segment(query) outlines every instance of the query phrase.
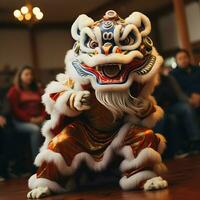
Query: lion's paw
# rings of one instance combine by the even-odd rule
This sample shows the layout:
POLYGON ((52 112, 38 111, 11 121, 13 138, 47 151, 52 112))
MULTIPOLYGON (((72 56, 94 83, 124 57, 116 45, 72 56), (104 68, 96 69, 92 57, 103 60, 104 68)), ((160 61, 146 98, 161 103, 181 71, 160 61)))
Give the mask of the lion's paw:
POLYGON ((160 177, 155 177, 148 180, 146 182, 144 185, 144 189, 145 191, 156 190, 163 189, 167 187, 168 185, 167 181, 163 179, 161 178, 163 177, 158 176, 160 177))
POLYGON ((90 109, 90 106, 88 104, 88 100, 90 96, 90 92, 88 91, 80 91, 76 93, 74 101, 74 107, 79 111, 81 111, 90 109))
POLYGON ((30 199, 36 199, 45 197, 50 195, 51 193, 50 189, 47 187, 38 187, 32 190, 27 194, 27 198, 30 199))

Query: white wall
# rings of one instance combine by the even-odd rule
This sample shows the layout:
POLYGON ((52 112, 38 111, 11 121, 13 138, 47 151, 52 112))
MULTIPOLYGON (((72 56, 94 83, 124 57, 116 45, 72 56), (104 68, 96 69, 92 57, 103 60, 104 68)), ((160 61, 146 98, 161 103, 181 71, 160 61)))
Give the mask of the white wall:
POLYGON ((170 14, 163 16, 159 19, 158 24, 159 27, 158 27, 160 35, 162 49, 168 50, 166 49, 172 49, 178 46, 179 45, 178 43, 177 32, 176 28, 175 17, 173 13, 170 13, 170 14))
POLYGON ((12 67, 16 67, 20 65, 28 64, 32 65, 32 61, 30 52, 31 48, 30 49, 29 35, 27 31, 26 30, 6 29, 0 29, 0 68, 4 67, 3 66, 8 64, 12 66, 12 67))
MULTIPOLYGON (((41 69, 58 68, 64 68, 64 58, 67 50, 71 48, 73 44, 70 34, 69 30, 55 30, 38 30, 35 32, 36 38, 36 42, 38 58, 38 64, 41 69)), ((0 29, 0 69, 8 64, 13 68, 19 67, 19 66, 27 64, 32 65, 32 61, 31 52, 29 33, 27 30, 15 29, 0 29)))
POLYGON ((67 50, 71 48, 72 46, 71 37, 69 31, 52 30, 40 30, 42 31, 38 31, 36 36, 37 48, 38 57, 39 67, 44 69, 53 68, 59 68, 64 67, 64 58, 67 50))
MULTIPOLYGON (((175 17, 174 13, 170 13, 160 18, 158 23, 161 40, 161 44, 163 49, 166 50, 172 49, 178 47, 179 47, 179 43, 177 35, 177 29, 176 24, 175 17)), ((193 42, 200 41, 200 6, 198 2, 192 2, 186 6, 186 12, 187 20, 189 31, 190 41, 193 42)))
POLYGON ((200 39, 200 3, 196 2, 194 2, 190 4, 186 7, 187 22, 189 30, 190 39, 192 42, 199 41, 200 39))

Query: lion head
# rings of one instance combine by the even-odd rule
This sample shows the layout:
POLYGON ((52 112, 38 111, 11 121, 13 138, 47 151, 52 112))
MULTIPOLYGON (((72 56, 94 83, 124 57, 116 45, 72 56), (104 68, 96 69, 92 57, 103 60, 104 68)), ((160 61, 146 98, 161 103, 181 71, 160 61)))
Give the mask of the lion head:
POLYGON ((114 91, 126 90, 134 84, 141 84, 143 85, 154 76, 162 62, 162 58, 157 52, 150 37, 148 36, 151 30, 151 23, 147 16, 138 12, 133 12, 130 16, 125 19, 120 18, 116 12, 112 10, 108 10, 101 20, 96 21, 85 15, 80 15, 73 24, 71 30, 72 37, 76 41, 72 50, 69 51, 66 57, 67 72, 81 82, 90 82, 92 86, 95 90, 114 91))

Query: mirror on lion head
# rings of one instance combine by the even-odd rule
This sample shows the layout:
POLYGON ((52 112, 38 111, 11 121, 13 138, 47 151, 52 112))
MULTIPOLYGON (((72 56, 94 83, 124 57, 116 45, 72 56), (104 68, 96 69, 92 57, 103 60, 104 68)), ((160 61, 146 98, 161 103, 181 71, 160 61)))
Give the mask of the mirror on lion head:
POLYGON ((91 18, 83 14, 78 17, 72 26, 71 30, 72 38, 76 41, 72 50, 69 51, 65 59, 66 66, 66 70, 68 74, 81 82, 89 82, 95 90, 115 90, 119 91, 123 89, 128 89, 134 84, 139 88, 143 88, 144 84, 153 78, 162 62, 162 57, 158 55, 158 54, 149 35, 151 31, 151 23, 147 16, 139 12, 133 12, 128 18, 122 19, 114 10, 108 10, 101 20, 95 21, 91 18))

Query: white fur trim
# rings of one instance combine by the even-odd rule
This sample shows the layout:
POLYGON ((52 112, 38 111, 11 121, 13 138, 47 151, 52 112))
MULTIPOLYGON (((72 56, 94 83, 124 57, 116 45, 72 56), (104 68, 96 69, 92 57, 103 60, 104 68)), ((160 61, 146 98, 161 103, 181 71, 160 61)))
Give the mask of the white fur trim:
POLYGON ((159 74, 157 73, 153 75, 152 78, 147 81, 144 86, 142 90, 139 95, 141 97, 146 99, 146 98, 151 100, 154 104, 156 104, 156 100, 150 95, 152 94, 157 83, 158 78, 159 74))
POLYGON ((131 160, 125 160, 121 163, 120 168, 120 169, 122 172, 127 171, 131 169, 135 170, 140 168, 142 167, 146 167, 153 166, 157 163, 161 163, 162 161, 160 154, 151 148, 146 148, 142 150, 135 159, 131 160))
POLYGON ((125 123, 120 129, 115 138, 112 142, 111 145, 112 143, 112 148, 114 149, 118 149, 123 146, 123 141, 128 132, 131 127, 132 124, 128 122, 129 123, 125 123))
POLYGON ((90 80, 86 78, 81 77, 77 72, 75 68, 72 66, 72 62, 76 59, 77 59, 73 50, 68 50, 65 56, 65 72, 70 78, 72 78, 75 82, 75 86, 74 88, 76 91, 81 90, 81 85, 85 85, 90 83, 90 80))
POLYGON ((70 90, 65 92, 59 97, 58 98, 55 103, 55 109, 59 112, 57 113, 62 114, 70 117, 74 117, 80 114, 80 112, 70 109, 70 108, 67 104, 68 101, 71 95, 74 91, 72 90, 70 90))
POLYGON ((135 158, 133 154, 132 148, 131 147, 127 145, 127 146, 122 147, 119 151, 118 154, 125 158, 125 160, 129 160, 127 161, 132 160, 135 158))
POLYGON ((163 117, 164 113, 164 112, 161 107, 160 107, 156 105, 154 105, 155 111, 156 112, 154 112, 150 115, 141 121, 141 125, 145 127, 152 128, 153 128, 158 121, 163 117))
MULTIPOLYGON (((42 97, 42 102, 45 106, 45 108, 47 112, 47 113, 51 114, 52 111, 54 107, 55 101, 54 101, 50 98, 50 94, 53 93, 60 92, 66 90, 66 87, 61 83, 63 82, 53 81, 49 83, 45 89, 45 92, 43 96, 42 97)), ((56 76, 60 77, 62 76, 64 80, 64 76, 66 78, 65 80, 66 82, 67 78, 66 75, 62 74, 60 74, 56 76)))
POLYGON ((57 153, 48 149, 44 150, 38 154, 34 162, 34 163, 37 167, 41 166, 44 161, 48 163, 54 163, 60 172, 60 173, 64 175, 67 174, 72 174, 72 171, 69 170, 68 167, 66 167, 66 163, 64 159, 60 153, 57 153), (68 173, 64 172, 64 167, 67 168, 68 169, 68 173))
POLYGON ((68 75, 64 73, 60 73, 56 75, 56 80, 63 85, 67 82, 66 81, 71 77, 68 77, 68 75))
POLYGON ((48 162, 46 163, 52 162, 56 165, 60 173, 64 175, 69 175, 73 174, 82 162, 84 162, 92 169, 96 171, 100 171, 106 167, 111 160, 113 153, 119 151, 120 148, 124 138, 130 127, 130 124, 126 124, 121 127, 121 128, 118 133, 118 134, 113 141, 107 148, 104 153, 103 157, 101 161, 97 162, 92 158, 92 156, 87 153, 83 152, 76 155, 73 160, 70 166, 67 166, 66 162, 65 162, 63 157, 60 154, 47 149, 43 149, 37 156, 34 163, 36 166, 40 166, 44 162, 48 162), (120 137, 122 133, 123 137, 120 137))
POLYGON ((135 174, 128 178, 125 176, 121 178, 119 183, 122 189, 124 190, 128 190, 135 189, 140 186, 141 183, 146 180, 150 179, 154 177, 156 177, 156 175, 153 171, 145 170, 146 171, 142 171, 135 174))
POLYGON ((40 149, 41 152, 43 149, 47 149, 48 147, 49 142, 50 142, 53 137, 53 134, 51 132, 51 128, 54 126, 56 126, 51 123, 51 120, 47 120, 43 125, 41 129, 41 132, 42 134, 45 138, 45 140, 41 148, 40 149))
POLYGON ((42 127, 41 132, 42 134, 45 138, 45 140, 41 148, 40 149, 41 152, 43 149, 47 149, 48 147, 48 145, 51 140, 54 136, 51 131, 51 129, 53 129, 58 125, 59 121, 61 115, 54 109, 51 114, 51 115, 50 119, 45 122, 42 127))
POLYGON ((70 109, 67 105, 67 101, 71 93, 78 90, 81 90, 80 84, 77 82, 75 83, 73 91, 68 85, 64 85, 69 78, 69 76, 65 74, 61 73, 56 76, 56 81, 53 81, 49 84, 48 85, 45 90, 45 94, 42 97, 42 101, 45 106, 46 110, 51 116, 50 120, 47 120, 44 124, 41 131, 43 136, 45 137, 45 141, 42 146, 40 150, 41 152, 43 149, 47 149, 49 143, 53 136, 51 132, 51 129, 55 128, 56 125, 58 125, 60 117, 63 114, 69 117, 74 117, 81 113, 70 109), (50 94, 60 92, 62 92, 65 91, 64 94, 59 97, 58 97, 57 101, 53 101, 50 97, 50 94))
POLYGON ((46 94, 46 93, 42 95, 42 102, 45 106, 45 110, 48 114, 52 114, 51 113, 53 109, 54 105, 55 102, 49 97, 49 94, 46 94))
POLYGON ((66 82, 69 78, 69 76, 65 74, 61 73, 62 74, 58 74, 56 78, 57 80, 58 81, 53 81, 48 84, 45 90, 45 92, 43 96, 42 97, 42 101, 45 106, 47 113, 51 114, 55 108, 56 108, 59 113, 61 114, 65 114, 68 116, 73 116, 77 114, 77 111, 75 114, 72 110, 68 109, 66 104, 69 97, 73 91, 76 91, 81 89, 80 85, 76 82, 74 86, 74 89, 72 89, 67 85, 65 85, 66 82), (55 101, 51 99, 50 94, 54 93, 58 93, 61 92, 65 92, 55 101))
POLYGON ((28 181, 28 186, 31 190, 32 189, 39 187, 48 187, 52 192, 57 193, 62 193, 66 192, 66 189, 62 187, 57 183, 44 178, 38 178, 37 179, 36 174, 35 174, 31 176, 28 181))

